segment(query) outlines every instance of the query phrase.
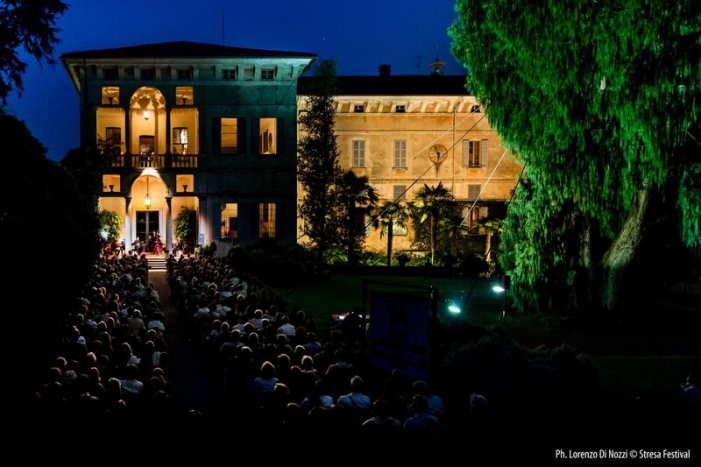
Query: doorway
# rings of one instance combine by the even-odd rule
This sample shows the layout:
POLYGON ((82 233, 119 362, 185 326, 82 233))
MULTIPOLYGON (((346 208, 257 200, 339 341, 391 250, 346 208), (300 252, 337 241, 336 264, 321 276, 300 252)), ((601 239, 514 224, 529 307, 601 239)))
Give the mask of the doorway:
POLYGON ((154 253, 157 252, 158 244, 160 239, 159 228, 159 219, 160 213, 157 211, 136 211, 136 234, 142 245, 142 252, 154 253))

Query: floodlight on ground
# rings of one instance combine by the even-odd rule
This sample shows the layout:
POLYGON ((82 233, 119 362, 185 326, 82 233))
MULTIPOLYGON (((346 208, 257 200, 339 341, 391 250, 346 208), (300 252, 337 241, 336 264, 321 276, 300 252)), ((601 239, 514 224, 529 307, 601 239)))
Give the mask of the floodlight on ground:
POLYGON ((461 308, 453 302, 450 302, 448 306, 448 311, 453 314, 457 314, 461 313, 461 308))
POLYGON ((493 291, 497 293, 500 293, 505 292, 505 288, 499 285, 494 285, 492 288, 493 291))

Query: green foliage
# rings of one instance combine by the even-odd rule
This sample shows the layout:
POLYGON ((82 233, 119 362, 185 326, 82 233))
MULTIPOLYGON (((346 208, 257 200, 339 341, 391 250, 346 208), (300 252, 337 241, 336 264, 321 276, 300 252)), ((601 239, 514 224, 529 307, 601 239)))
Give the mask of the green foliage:
POLYGON ((308 110, 298 120, 304 135, 298 142, 298 161, 297 168, 298 178, 305 192, 299 209, 304 221, 304 234, 310 238, 312 248, 317 249, 319 261, 323 262, 324 250, 340 243, 339 232, 343 217, 344 205, 337 187, 341 185, 343 173, 338 162, 339 152, 334 129, 336 108, 334 96, 337 92, 336 66, 334 62, 325 60, 320 63, 308 87, 308 110))
POLYGON ((217 250, 217 245, 214 241, 209 245, 202 245, 198 246, 195 250, 195 256, 197 257, 212 258, 217 250))
POLYGON ((366 233, 365 218, 374 212, 378 198, 374 189, 369 183, 367 175, 359 177, 350 170, 344 173, 337 188, 339 203, 344 207, 341 228, 339 232, 340 245, 345 245, 349 263, 353 266, 357 261, 359 252, 363 249, 366 233))
POLYGON ((455 201, 449 189, 444 187, 441 182, 436 186, 429 187, 426 183, 416 194, 416 200, 412 206, 415 217, 415 225, 421 225, 428 219, 428 245, 431 255, 431 265, 435 264, 438 243, 439 229, 450 232, 450 235, 458 236, 458 229, 462 219, 459 209, 459 205, 455 201))
POLYGON ((100 230, 107 233, 107 241, 111 243, 118 241, 123 225, 123 219, 118 213, 108 210, 101 210, 99 214, 100 230))
POLYGON ((57 19, 67 8, 66 4, 58 0, 35 0, 31 1, 1 0, 0 5, 0 23, 2 30, 0 37, 0 98, 5 106, 7 97, 13 89, 21 92, 23 88, 22 76, 26 70, 27 64, 20 59, 20 48, 40 62, 43 60, 50 64, 55 64, 51 56, 58 41, 57 34, 60 30, 54 27, 57 19))
POLYGON ((183 206, 174 220, 174 228, 176 237, 193 244, 193 239, 196 229, 196 210, 187 206, 183 206))
MULTIPOLYGON (((507 0, 484 2, 457 0, 458 19, 448 31, 453 39, 453 53, 469 70, 467 87, 484 105, 491 126, 499 132, 504 144, 526 162, 532 186, 529 197, 538 207, 529 208, 521 201, 509 207, 509 250, 523 258, 512 257, 514 285, 522 289, 541 283, 532 293, 538 295, 552 290, 549 277, 557 270, 577 275, 576 269, 563 269, 562 217, 575 213, 587 220, 579 225, 586 230, 593 224, 600 235, 611 240, 618 233, 638 192, 644 189, 660 190, 669 180, 683 180, 677 196, 687 245, 700 245, 701 233, 697 227, 701 193, 688 160, 680 155, 680 148, 688 139, 688 130, 697 125, 701 99, 701 4, 695 0, 669 1, 631 0, 620 2, 582 2, 575 0, 556 2, 514 2, 507 0)), ((543 301, 532 296, 527 302, 543 301)))
POLYGON ((272 284, 288 283, 307 279, 313 269, 310 265, 312 261, 312 255, 299 244, 286 245, 267 243, 259 243, 246 247, 238 245, 230 250, 224 261, 237 271, 242 271, 255 277, 265 283, 272 284))
POLYGON ((42 330, 42 332, 6 332, 0 343, 0 365, 15 376, 16 385, 9 389, 29 390, 21 386, 27 375, 23 373, 39 367, 32 359, 39 358, 44 332, 61 325, 67 307, 74 307, 76 293, 90 278, 92 265, 99 252, 98 220, 94 202, 81 191, 75 180, 65 168, 45 158, 45 149, 21 121, 0 112, 0 137, 3 142, 0 158, 4 179, 0 201, 0 243, 6 246, 0 266, 0 277, 4 278, 0 293, 5 330, 42 330), (32 270, 31 280, 17 269, 24 264, 39 265, 32 270), (18 348, 36 349, 36 352, 17 352, 18 348), (39 284, 42 293, 36 293, 39 284))
POLYGON ((387 236, 387 265, 391 267, 392 261, 394 228, 397 227, 403 229, 407 228, 411 213, 410 209, 407 205, 400 202, 388 201, 377 210, 374 216, 373 225, 375 229, 381 229, 380 234, 381 238, 387 236))

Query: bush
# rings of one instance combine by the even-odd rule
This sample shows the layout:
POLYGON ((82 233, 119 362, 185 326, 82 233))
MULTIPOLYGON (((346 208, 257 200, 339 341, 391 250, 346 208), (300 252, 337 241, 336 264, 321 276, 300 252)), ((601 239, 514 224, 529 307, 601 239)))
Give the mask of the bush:
POLYGON ((230 250, 224 261, 233 268, 251 275, 266 283, 286 283, 297 280, 305 280, 314 270, 312 266, 313 262, 312 254, 297 244, 289 245, 280 245, 273 242, 260 241, 250 246, 236 246, 230 250))

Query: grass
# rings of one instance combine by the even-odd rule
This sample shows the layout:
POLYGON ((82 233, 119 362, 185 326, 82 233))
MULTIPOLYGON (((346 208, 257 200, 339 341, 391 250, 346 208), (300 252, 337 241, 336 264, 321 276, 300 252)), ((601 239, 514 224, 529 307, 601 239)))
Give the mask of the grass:
MULTIPOLYGON (((619 328, 596 322, 569 322, 556 316, 509 314, 503 328, 507 334, 529 348, 541 345, 555 346, 568 344, 588 355, 599 373, 600 395, 604 397, 627 397, 652 394, 665 395, 677 394, 698 353, 698 336, 693 332, 694 326, 679 325, 680 321, 666 313, 634 317, 619 328)), ((362 289, 364 280, 383 282, 405 287, 435 287, 440 291, 439 307, 446 308, 448 299, 463 303, 469 298, 460 318, 476 324, 489 325, 499 323, 503 297, 492 292, 490 280, 486 279, 344 275, 335 275, 327 280, 310 281, 276 289, 291 302, 298 305, 317 321, 321 329, 325 330, 331 321, 331 315, 344 313, 362 306, 362 289)))

